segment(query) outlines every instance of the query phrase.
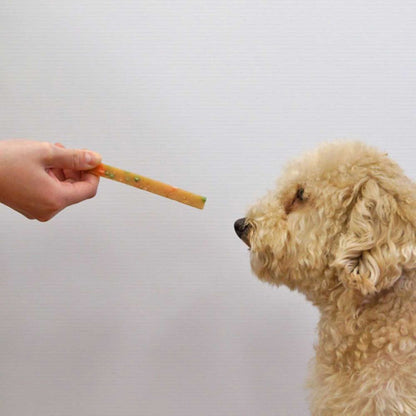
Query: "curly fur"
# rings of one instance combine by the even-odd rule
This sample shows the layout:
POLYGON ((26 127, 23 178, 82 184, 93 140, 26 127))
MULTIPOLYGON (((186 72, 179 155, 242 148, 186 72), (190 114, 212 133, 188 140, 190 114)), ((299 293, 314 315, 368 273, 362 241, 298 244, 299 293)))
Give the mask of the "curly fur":
POLYGON ((259 278, 273 284, 283 284, 302 293, 320 309, 321 317, 318 327, 319 336, 314 363, 309 379, 311 412, 314 416, 416 415, 416 187, 404 174, 400 167, 385 154, 358 142, 337 142, 324 145, 289 164, 277 185, 277 190, 271 192, 249 210, 245 220, 250 227, 248 237, 252 269, 259 278))

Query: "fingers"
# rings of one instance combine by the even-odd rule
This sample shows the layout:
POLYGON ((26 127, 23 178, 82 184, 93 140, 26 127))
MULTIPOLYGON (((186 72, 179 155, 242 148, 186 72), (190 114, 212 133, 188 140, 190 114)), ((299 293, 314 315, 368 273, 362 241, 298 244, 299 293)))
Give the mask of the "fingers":
POLYGON ((61 183, 61 189, 64 195, 65 201, 65 205, 67 206, 78 203, 87 199, 93 198, 96 195, 99 182, 99 178, 95 175, 84 172, 82 172, 81 176, 81 180, 77 181, 66 181, 61 183))
POLYGON ((65 175, 62 169, 54 168, 49 168, 51 169, 47 169, 47 173, 53 178, 57 179, 58 181, 62 181, 66 180, 65 175))
POLYGON ((98 165, 101 161, 101 156, 94 152, 88 150, 72 149, 67 149, 60 143, 56 143, 52 147, 51 153, 48 162, 53 168, 49 169, 49 174, 59 180, 59 191, 64 201, 62 209, 70 205, 78 203, 95 196, 97 191, 99 181, 98 177, 85 171, 98 165))
MULTIPOLYGON (((65 170, 61 168, 50 168, 48 171, 49 174, 53 177, 54 177, 60 181, 64 181, 67 180, 67 176, 66 171, 69 172, 73 172, 73 171, 66 169, 65 170)), ((58 142, 54 145, 64 149, 65 149, 65 146, 62 144, 58 142)))
POLYGON ((51 145, 49 150, 45 156, 45 161, 48 167, 64 169, 69 169, 75 171, 89 170, 98 165, 101 161, 101 157, 98 153, 87 150, 73 149, 65 149, 62 144, 58 143, 54 145, 51 145))
POLYGON ((96 176, 84 171, 92 168, 101 162, 101 156, 97 153, 86 150, 70 149, 66 149, 64 145, 60 143, 55 143, 52 156, 52 162, 55 168, 53 171, 60 171, 62 175, 56 175, 61 181, 61 191, 63 192, 66 206, 78 203, 95 196, 100 179, 96 176))

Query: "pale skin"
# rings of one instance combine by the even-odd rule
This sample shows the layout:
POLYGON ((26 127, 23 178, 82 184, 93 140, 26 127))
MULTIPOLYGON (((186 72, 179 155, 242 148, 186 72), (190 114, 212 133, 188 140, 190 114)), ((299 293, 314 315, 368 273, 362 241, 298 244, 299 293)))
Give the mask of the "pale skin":
POLYGON ((49 220, 68 206, 78 203, 95 196, 99 182, 99 177, 88 172, 101 162, 101 156, 97 153, 88 150, 72 149, 66 149, 62 144, 15 139, 11 140, 0 140, 0 203, 6 205, 30 219, 35 219, 43 222, 49 220))

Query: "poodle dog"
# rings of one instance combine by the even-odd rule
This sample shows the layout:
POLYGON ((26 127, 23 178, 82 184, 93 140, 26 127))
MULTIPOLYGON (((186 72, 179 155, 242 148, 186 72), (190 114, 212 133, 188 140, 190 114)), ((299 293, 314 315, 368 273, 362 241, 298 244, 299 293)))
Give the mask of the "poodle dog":
POLYGON ((384 153, 358 142, 333 142, 324 145, 289 164, 277 187, 251 208, 246 217, 236 221, 234 225, 237 235, 250 247, 250 259, 252 270, 260 279, 276 285, 284 284, 304 294, 320 311, 319 336, 314 363, 307 385, 311 389, 310 406, 312 416, 373 416, 416 415, 416 185, 408 179, 398 165, 384 153))

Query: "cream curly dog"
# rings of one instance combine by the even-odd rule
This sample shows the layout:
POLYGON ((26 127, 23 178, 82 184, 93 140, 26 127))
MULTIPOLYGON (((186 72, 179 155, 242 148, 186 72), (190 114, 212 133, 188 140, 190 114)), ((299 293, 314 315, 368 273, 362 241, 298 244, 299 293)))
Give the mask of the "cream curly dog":
POLYGON ((303 293, 320 310, 319 337, 313 371, 308 384, 311 389, 311 413, 315 416, 373 416, 416 415, 416 185, 408 179, 398 165, 382 153, 361 143, 351 142, 337 142, 324 145, 289 164, 276 189, 250 209, 246 217, 236 221, 235 229, 240 238, 250 247, 251 268, 260 279, 277 285, 284 284, 303 293))

